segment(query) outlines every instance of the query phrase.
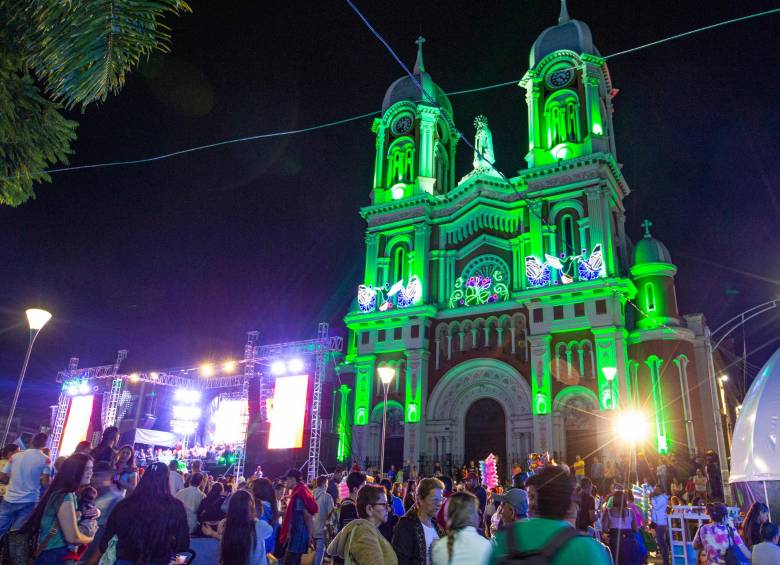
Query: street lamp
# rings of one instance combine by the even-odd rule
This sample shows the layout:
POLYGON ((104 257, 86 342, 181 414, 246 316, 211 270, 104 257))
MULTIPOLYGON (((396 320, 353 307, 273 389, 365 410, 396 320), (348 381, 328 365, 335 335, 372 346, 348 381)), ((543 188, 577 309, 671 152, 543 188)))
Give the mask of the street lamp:
POLYGON ((608 386, 608 393, 607 398, 609 402, 608 407, 604 401, 603 403, 607 409, 615 409, 614 390, 613 382, 616 376, 617 372, 617 368, 615 367, 606 366, 602 368, 602 372, 607 382, 608 386))
POLYGON ((45 310, 32 308, 25 311, 30 331, 30 338, 24 361, 18 381, 15 393, 7 419, 6 425, 3 436, 2 445, 6 445, 8 436, 23 382, 25 376, 33 345, 40 331, 51 318, 52 314, 45 310))
POLYGON ((382 432, 380 451, 380 480, 384 475, 384 459, 386 432, 387 406, 387 400, 389 387, 396 373, 395 369, 391 367, 379 367, 378 370, 379 376, 383 386, 383 409, 382 432))

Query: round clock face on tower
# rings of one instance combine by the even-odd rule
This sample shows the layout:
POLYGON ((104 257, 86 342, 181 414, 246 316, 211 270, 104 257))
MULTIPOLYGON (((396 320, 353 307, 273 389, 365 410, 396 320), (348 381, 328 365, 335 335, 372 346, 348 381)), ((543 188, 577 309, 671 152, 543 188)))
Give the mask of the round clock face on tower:
POLYGON ((411 130, 413 126, 413 119, 411 115, 407 114, 403 114, 394 120, 391 126, 392 132, 397 135, 405 134, 411 130))
POLYGON ((562 68, 554 71, 547 75, 546 80, 547 85, 553 88, 560 88, 567 85, 572 81, 574 74, 572 68, 562 68))

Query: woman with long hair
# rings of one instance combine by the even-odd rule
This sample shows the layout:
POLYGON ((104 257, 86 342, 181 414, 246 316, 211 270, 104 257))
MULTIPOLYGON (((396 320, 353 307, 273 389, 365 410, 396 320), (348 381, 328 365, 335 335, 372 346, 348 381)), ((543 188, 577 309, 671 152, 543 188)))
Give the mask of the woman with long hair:
POLYGON ((607 508, 604 512, 602 523, 603 530, 609 534, 609 546, 616 565, 639 565, 640 557, 636 542, 636 533, 639 529, 635 514, 629 507, 622 490, 617 490, 612 497, 612 506, 607 508))
POLYGON ((112 538, 116 535, 116 565, 152 565, 169 563, 173 553, 188 551, 190 541, 187 517, 183 504, 171 494, 169 480, 169 469, 164 463, 156 462, 147 468, 137 486, 125 499, 117 503, 108 519, 100 544, 100 552, 105 553, 112 538))
POLYGON ((220 540, 220 565, 267 565, 267 553, 270 548, 266 547, 265 540, 273 531, 270 525, 257 517, 254 497, 250 492, 243 490, 237 490, 230 498, 227 515, 216 530, 208 524, 204 525, 203 530, 205 534, 216 539, 220 540))
POLYGON ((225 512, 222 511, 221 507, 225 499, 223 492, 223 485, 220 483, 214 483, 211 487, 206 496, 200 503, 196 512, 198 521, 201 527, 206 524, 213 526, 217 525, 221 520, 225 518, 225 512))
POLYGON ((742 525, 741 536, 747 548, 752 551, 753 546, 764 541, 761 535, 761 526, 768 521, 768 514, 769 510, 766 504, 759 502, 754 502, 748 512, 742 525))
POLYGON ((268 523, 272 529, 271 533, 266 538, 266 546, 268 551, 272 551, 275 546, 276 537, 280 527, 280 521, 279 504, 273 484, 268 478, 256 478, 251 483, 251 490, 255 500, 257 516, 268 523))
POLYGON ((489 561, 492 548, 492 544, 477 531, 480 521, 479 501, 471 492, 456 492, 450 497, 447 506, 447 536, 434 542, 431 551, 431 561, 433 565, 482 565, 489 561))
POLYGON ((398 558, 399 565, 411 565, 423 563, 430 563, 430 547, 433 541, 444 536, 444 532, 439 526, 435 519, 443 500, 444 484, 437 478, 423 478, 417 485, 415 504, 399 521, 393 532, 392 544, 398 558))
POLYGON ((45 565, 67 563, 62 558, 69 553, 68 544, 78 545, 91 543, 93 536, 88 536, 79 531, 77 513, 77 491, 83 486, 89 484, 92 477, 93 460, 88 455, 76 454, 66 459, 44 495, 33 510, 22 529, 37 536, 38 544, 35 565, 45 565))
POLYGON ((92 450, 91 455, 94 461, 108 461, 113 463, 115 459, 115 447, 119 440, 120 433, 118 428, 114 426, 110 426, 104 430, 99 444, 92 450))
POLYGON ((132 445, 126 444, 119 449, 116 456, 114 464, 116 475, 116 482, 125 495, 129 494, 136 488, 138 481, 138 471, 135 464, 135 453, 132 445))

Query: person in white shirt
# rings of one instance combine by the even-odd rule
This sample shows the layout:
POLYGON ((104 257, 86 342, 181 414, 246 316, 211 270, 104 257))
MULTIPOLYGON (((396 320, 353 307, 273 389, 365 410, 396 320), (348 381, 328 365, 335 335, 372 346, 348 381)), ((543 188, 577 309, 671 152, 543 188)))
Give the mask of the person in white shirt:
POLYGON ((178 491, 174 496, 182 502, 186 510, 189 532, 192 534, 198 525, 197 512, 201 502, 207 497, 200 489, 201 482, 203 481, 203 474, 196 473, 190 476, 189 486, 178 491))
POLYGON ((474 495, 468 492, 457 492, 450 497, 447 510, 448 535, 434 541, 431 550, 431 559, 432 565, 483 565, 489 562, 492 546, 488 540, 478 533, 476 529, 480 522, 479 500, 474 495))
POLYGON ((24 523, 35 507, 39 500, 42 488, 49 485, 51 473, 51 460, 42 450, 46 445, 48 437, 45 433, 38 433, 32 440, 30 448, 22 452, 16 452, 0 471, 0 479, 10 479, 0 507, 0 536, 12 529, 19 529, 24 523))
POLYGON ((670 561, 669 556, 669 550, 667 544, 667 509, 669 502, 669 497, 665 494, 663 486, 659 485, 655 485, 651 499, 652 510, 651 511, 651 518, 655 531, 655 539, 660 550, 662 558, 663 565, 669 565, 670 561))
POLYGON ((766 522, 761 527, 761 535, 763 542, 753 546, 751 561, 752 565, 780 565, 780 547, 777 545, 780 540, 780 531, 776 525, 770 522, 766 522))
POLYGON ((170 486, 171 494, 175 496, 180 490, 184 488, 184 480, 181 474, 178 470, 178 461, 172 459, 169 463, 169 482, 170 486))

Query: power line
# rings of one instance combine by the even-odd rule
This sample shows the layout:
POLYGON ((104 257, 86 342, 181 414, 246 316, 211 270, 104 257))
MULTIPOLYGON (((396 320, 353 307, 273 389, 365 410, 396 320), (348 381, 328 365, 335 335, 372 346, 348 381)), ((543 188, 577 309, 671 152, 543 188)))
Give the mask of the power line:
MULTIPOLYGON (((381 109, 373 112, 366 113, 304 128, 260 134, 226 140, 184 149, 151 157, 72 166, 43 170, 38 174, 51 174, 117 166, 151 163, 186 154, 233 144, 298 134, 305 133, 336 126, 381 114, 381 109)), ((672 41, 677 39, 720 27, 765 16, 780 12, 780 8, 766 11, 724 21, 698 28, 608 55, 603 57, 605 60, 672 41)), ((516 79, 483 86, 445 93, 448 97, 481 92, 518 84, 520 79, 516 79)), ((2 180, 10 180, 19 178, 23 175, 2 176, 2 180)))

